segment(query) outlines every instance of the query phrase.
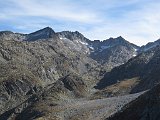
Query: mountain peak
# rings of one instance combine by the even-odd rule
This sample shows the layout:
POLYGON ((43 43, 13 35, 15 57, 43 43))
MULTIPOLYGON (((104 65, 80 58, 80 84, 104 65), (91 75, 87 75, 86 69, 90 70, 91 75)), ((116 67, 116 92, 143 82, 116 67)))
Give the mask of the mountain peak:
POLYGON ((131 44, 121 36, 120 36, 116 38, 112 38, 112 37, 103 41, 103 43, 111 45, 111 44, 115 45, 119 45, 126 44, 126 43, 131 44))
POLYGON ((118 36, 120 37, 117 37, 117 39, 121 39, 125 40, 122 36, 118 36))
POLYGON ((35 34, 36 33, 43 32, 48 33, 46 32, 55 33, 53 29, 50 27, 46 27, 44 28, 39 30, 35 32, 29 34, 35 34))
POLYGON ((43 30, 54 31, 51 27, 47 26, 49 27, 46 27, 40 30, 43 30))
POLYGON ((74 32, 70 31, 61 31, 63 32, 58 32, 59 37, 62 38, 66 38, 72 40, 70 41, 74 41, 78 39, 82 41, 83 42, 90 42, 90 40, 85 37, 84 36, 84 35, 77 31, 74 32))
POLYGON ((35 32, 28 34, 27 42, 28 41, 34 41, 39 39, 43 39, 52 38, 53 37, 55 33, 53 29, 50 27, 46 27, 44 28, 39 30, 35 32))
POLYGON ((116 38, 115 39, 115 40, 123 42, 129 42, 126 40, 121 36, 120 36, 116 38))
POLYGON ((83 36, 79 31, 77 31, 73 32, 78 35, 83 36))

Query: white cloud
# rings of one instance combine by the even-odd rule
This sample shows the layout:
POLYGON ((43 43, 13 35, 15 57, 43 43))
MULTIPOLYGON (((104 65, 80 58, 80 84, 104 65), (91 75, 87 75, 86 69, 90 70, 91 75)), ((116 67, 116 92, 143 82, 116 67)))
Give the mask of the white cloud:
POLYGON ((9 16, 17 17, 26 16, 33 16, 42 17, 46 17, 54 19, 61 19, 78 22, 87 23, 96 23, 101 21, 98 19, 96 14, 87 10, 84 10, 79 7, 82 7, 75 4, 73 4, 67 3, 67 0, 59 1, 54 1, 56 0, 51 1, 51 0, 41 2, 37 0, 8 0, 11 2, 16 4, 17 5, 16 8, 12 8, 8 9, 6 14, 9 14, 9 16))
POLYGON ((159 24, 160 18, 160 14, 157 12, 160 11, 160 1, 156 0, 125 0, 121 1, 117 0, 83 0, 79 1, 69 0, 44 0, 46 1, 38 0, 6 0, 4 1, 0 0, 1 4, 5 2, 6 7, 1 8, 0 21, 4 20, 5 21, 7 20, 13 24, 16 29, 29 31, 41 28, 47 26, 52 26, 59 30, 77 30, 83 33, 87 37, 91 39, 100 39, 102 40, 107 38, 112 37, 122 36, 131 42, 140 45, 146 44, 147 42, 157 40, 160 36, 160 22, 159 24))
POLYGON ((160 15, 158 11, 160 11, 160 2, 149 2, 147 3, 143 3, 143 5, 139 5, 137 9, 134 9, 130 11, 125 11, 119 18, 115 19, 105 18, 108 20, 107 23, 104 23, 100 25, 98 25, 89 30, 83 30, 84 35, 86 32, 86 36, 92 39, 105 39, 111 37, 113 37, 122 36, 131 42, 136 44, 139 45, 143 45, 148 43, 148 42, 157 40, 160 36, 160 15))

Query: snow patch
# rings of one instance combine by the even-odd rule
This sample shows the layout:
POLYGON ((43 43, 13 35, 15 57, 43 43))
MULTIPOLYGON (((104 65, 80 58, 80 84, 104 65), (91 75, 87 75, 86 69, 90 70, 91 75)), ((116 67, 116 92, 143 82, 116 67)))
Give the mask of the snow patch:
POLYGON ((75 40, 76 44, 77 43, 80 41, 75 40))
POLYGON ((88 43, 80 41, 79 42, 84 45, 88 45, 88 43))
POLYGON ((135 54, 133 54, 133 57, 138 56, 135 54))
POLYGON ((101 46, 102 51, 103 50, 111 47, 112 46, 101 46))
POLYGON ((134 51, 138 52, 137 51, 139 50, 135 48, 134 51))
POLYGON ((95 49, 91 46, 88 47, 92 50, 93 50, 95 49))
POLYGON ((66 40, 68 38, 62 37, 58 37, 62 40, 66 40))
POLYGON ((58 38, 62 39, 64 38, 60 37, 58 38))
POLYGON ((101 52, 106 49, 110 48, 112 46, 101 46, 101 49, 99 49, 99 52, 101 52))

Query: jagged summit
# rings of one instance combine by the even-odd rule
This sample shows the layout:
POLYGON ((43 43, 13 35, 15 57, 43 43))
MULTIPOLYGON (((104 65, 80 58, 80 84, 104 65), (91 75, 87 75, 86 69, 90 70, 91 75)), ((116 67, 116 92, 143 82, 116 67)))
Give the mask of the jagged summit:
POLYGON ((46 32, 54 32, 54 30, 50 27, 46 27, 44 28, 43 28, 34 32, 30 33, 31 34, 32 34, 39 32, 43 32, 41 31, 46 32))
POLYGON ((116 38, 112 38, 112 37, 101 42, 104 42, 102 43, 114 44, 118 44, 121 45, 119 44, 124 45, 129 44, 135 47, 140 48, 140 47, 132 43, 131 43, 121 36, 120 36, 116 38))
POLYGON ((106 48, 108 48, 113 47, 118 45, 119 46, 120 45, 128 47, 131 47, 135 49, 139 49, 140 47, 132 43, 131 43, 121 36, 115 38, 111 37, 108 39, 102 41, 100 40, 94 40, 94 41, 93 45, 95 43, 101 45, 106 46, 106 48))
MULTIPOLYGON (((78 51, 82 53, 82 54, 86 54, 90 56, 93 59, 100 63, 106 64, 107 64, 108 67, 108 63, 111 69, 114 66, 120 65, 126 62, 127 61, 131 58, 137 55, 137 52, 139 48, 139 46, 137 46, 131 43, 126 40, 121 36, 120 36, 116 38, 110 38, 102 41, 100 40, 96 40, 92 41, 85 37, 84 35, 77 31, 72 32, 70 31, 55 32, 51 27, 46 27, 44 28, 39 30, 35 32, 33 32, 29 34, 21 34, 11 33, 11 35, 6 35, 2 38, 5 39, 11 39, 19 41, 30 41, 28 42, 35 41, 44 39, 46 40, 50 38, 55 39, 53 40, 57 39, 58 41, 63 43, 65 47, 69 48, 72 51, 78 51), (110 63, 111 61, 112 63, 112 64, 110 63)), ((61 48, 63 48, 62 45, 61 48)))
POLYGON ((89 38, 84 37, 84 35, 77 31, 73 32, 69 31, 61 31, 63 32, 58 32, 59 38, 62 39, 69 39, 73 41, 75 40, 79 40, 78 39, 82 41, 83 42, 87 42, 87 43, 91 41, 92 40, 87 39, 89 38))
POLYGON ((102 41, 111 40, 118 41, 116 40, 126 41, 125 38, 121 37, 123 36, 119 36, 115 38, 113 37, 108 38, 110 39, 108 39, 102 41))
POLYGON ((147 51, 155 47, 160 45, 160 39, 159 39, 154 42, 150 42, 145 45, 144 44, 141 48, 142 53, 143 51, 147 51))
POLYGON ((127 43, 129 42, 122 37, 120 35, 119 37, 115 38, 112 37, 108 39, 101 41, 104 43, 126 43, 127 41, 127 43))
MULTIPOLYGON (((32 119, 61 119, 69 120, 82 119, 86 120, 95 119, 97 120, 104 119, 122 109, 122 106, 138 97, 142 93, 136 93, 151 88, 160 82, 160 47, 155 47, 153 44, 152 49, 138 53, 142 48, 131 43, 120 36, 116 38, 112 38, 102 41, 98 40, 92 41, 88 39, 78 31, 73 32, 65 31, 56 33, 51 27, 45 27, 45 28, 29 34, 14 33, 9 31, 0 32, 0 101, 0 120, 14 119, 19 120, 23 119, 27 120, 32 119), (106 97, 116 96, 112 98, 106 98, 106 97), (131 93, 135 93, 137 94, 128 95, 131 93)), ((135 112, 139 108, 136 108, 131 114, 135 112)), ((148 105, 144 111, 148 110, 148 105)), ((155 97, 149 97, 150 100, 155 97)), ((159 108, 153 111, 159 111, 159 108)), ((144 113, 143 110, 138 113, 144 113)), ((158 41, 154 43, 157 45, 158 41)), ((133 105, 139 107, 139 105, 133 105)), ((151 114, 152 110, 149 111, 151 114)))
POLYGON ((34 41, 38 39, 45 39, 53 37, 55 34, 55 33, 53 29, 49 27, 46 27, 42 29, 35 32, 31 33, 27 35, 27 41, 34 41))
POLYGON ((44 28, 39 30, 35 32, 28 34, 20 34, 9 32, 9 34, 7 34, 3 35, 3 39, 10 39, 20 41, 35 41, 44 39, 46 40, 50 38, 59 40, 59 42, 61 42, 68 48, 72 51, 78 51, 82 53, 82 54, 86 54, 93 59, 99 63, 102 64, 108 68, 112 69, 113 67, 118 66, 125 63, 131 58, 135 57, 136 56, 140 53, 144 51, 148 50, 152 47, 154 47, 158 44, 160 43, 158 39, 155 43, 148 43, 150 44, 142 47, 140 47, 138 46, 132 43, 131 43, 121 36, 120 36, 116 38, 110 38, 102 41, 100 40, 96 40, 92 41, 85 37, 84 35, 77 31, 71 32, 73 31, 67 31, 57 32, 57 33, 50 27, 46 27, 44 28))

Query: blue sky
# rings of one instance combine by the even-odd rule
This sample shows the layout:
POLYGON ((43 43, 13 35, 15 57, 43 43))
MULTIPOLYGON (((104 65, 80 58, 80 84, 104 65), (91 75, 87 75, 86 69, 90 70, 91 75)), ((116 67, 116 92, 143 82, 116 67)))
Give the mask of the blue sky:
POLYGON ((138 45, 143 45, 149 42, 154 41, 160 38, 160 0, 0 0, 0 30, 10 30, 16 32, 29 33, 42 28, 48 26, 52 27, 56 32, 61 31, 67 30, 72 31, 78 31, 91 40, 96 39, 104 40, 111 37, 115 37, 122 36, 127 40, 138 45))

